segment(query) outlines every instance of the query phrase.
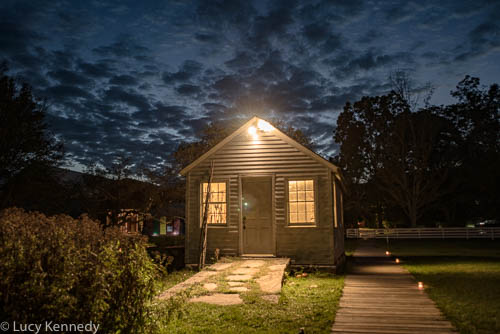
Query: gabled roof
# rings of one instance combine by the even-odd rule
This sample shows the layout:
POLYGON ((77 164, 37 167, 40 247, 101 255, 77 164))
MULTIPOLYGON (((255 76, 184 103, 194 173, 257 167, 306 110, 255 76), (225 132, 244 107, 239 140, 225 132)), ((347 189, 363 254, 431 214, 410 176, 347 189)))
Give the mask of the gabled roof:
MULTIPOLYGON (((201 156, 193 162, 180 171, 180 175, 186 175, 189 171, 197 166, 219 150, 234 138, 246 131, 248 131, 249 126, 255 125, 261 118, 255 116, 252 118, 242 126, 224 139, 201 156)), ((273 134, 284 141, 315 160, 331 170, 340 176, 340 172, 337 166, 336 166, 311 150, 302 145, 274 127, 273 134)))

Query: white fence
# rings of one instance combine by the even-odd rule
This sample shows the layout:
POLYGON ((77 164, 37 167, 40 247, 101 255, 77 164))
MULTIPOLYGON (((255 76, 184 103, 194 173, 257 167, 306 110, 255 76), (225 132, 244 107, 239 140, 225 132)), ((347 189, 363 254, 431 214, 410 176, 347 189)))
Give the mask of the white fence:
POLYGON ((452 227, 448 228, 403 228, 381 229, 370 229, 366 228, 356 229, 346 229, 346 238, 360 238, 367 239, 371 238, 380 239, 466 239, 479 238, 500 239, 500 227, 478 228, 456 227, 452 227))

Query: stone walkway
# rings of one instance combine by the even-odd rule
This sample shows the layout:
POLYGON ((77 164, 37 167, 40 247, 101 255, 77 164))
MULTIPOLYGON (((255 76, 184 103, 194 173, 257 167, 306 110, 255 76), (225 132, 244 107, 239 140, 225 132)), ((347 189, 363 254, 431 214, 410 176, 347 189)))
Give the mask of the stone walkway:
POLYGON ((362 333, 393 334, 445 334, 456 333, 449 321, 445 320, 433 302, 424 291, 419 289, 416 282, 406 269, 395 263, 394 258, 384 255, 385 250, 376 247, 372 241, 361 241, 354 255, 354 264, 345 279, 344 291, 331 333, 345 333, 358 334, 362 333))
POLYGON ((185 281, 163 292, 158 298, 163 299, 167 299, 189 288, 193 291, 194 296, 189 299, 190 302, 202 302, 220 305, 230 305, 241 304, 244 302, 240 294, 253 290, 259 293, 263 299, 273 303, 278 302, 283 280, 284 272, 290 261, 288 258, 272 258, 258 259, 224 258, 219 262, 210 266, 199 272, 185 281))

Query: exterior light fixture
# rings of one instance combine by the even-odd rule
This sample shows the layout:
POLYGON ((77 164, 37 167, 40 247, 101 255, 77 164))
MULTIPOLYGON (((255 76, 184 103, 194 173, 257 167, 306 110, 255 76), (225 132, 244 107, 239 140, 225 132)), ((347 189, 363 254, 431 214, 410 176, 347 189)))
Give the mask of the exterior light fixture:
POLYGON ((269 132, 273 130, 274 130, 274 128, 271 124, 264 120, 260 119, 257 124, 258 129, 264 132, 269 132))
POLYGON ((387 251, 386 250, 385 255, 389 256, 391 254, 389 253, 391 252, 387 251))
POLYGON ((399 258, 396 258, 395 261, 396 263, 400 263, 400 262, 399 258))
POLYGON ((424 288, 423 282, 418 282, 418 288, 419 290, 423 290, 424 288))
POLYGON ((248 129, 248 133, 252 136, 254 140, 257 140, 258 138, 257 132, 257 128, 254 126, 250 126, 248 129))

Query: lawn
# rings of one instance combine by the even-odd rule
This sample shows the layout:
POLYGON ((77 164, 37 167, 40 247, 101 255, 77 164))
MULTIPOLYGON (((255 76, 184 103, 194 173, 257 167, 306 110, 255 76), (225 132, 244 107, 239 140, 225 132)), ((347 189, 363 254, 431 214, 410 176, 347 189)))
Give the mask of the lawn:
MULTIPOLYGON (((253 289, 246 293, 242 293, 241 297, 244 301, 243 305, 220 306, 198 303, 187 303, 186 298, 181 301, 177 298, 174 302, 178 311, 164 323, 163 333, 294 333, 298 333, 300 328, 304 328, 306 333, 329 333, 335 316, 343 286, 343 277, 325 273, 312 273, 303 278, 288 277, 284 283, 279 303, 275 304, 266 301, 253 289)), ((191 291, 192 295, 201 292, 198 286, 191 291)))
POLYGON ((159 293, 160 293, 187 279, 192 276, 197 272, 192 270, 187 269, 183 269, 181 270, 173 271, 170 273, 166 274, 157 282, 157 286, 156 288, 158 292, 159 293))
MULTIPOLYGON (((424 282, 427 292, 448 319, 454 324, 461 334, 500 334, 500 241, 484 240, 390 240, 389 249, 393 255, 403 258, 405 267, 420 281, 424 282)), ((386 240, 379 240, 382 248, 386 248, 386 240)))

